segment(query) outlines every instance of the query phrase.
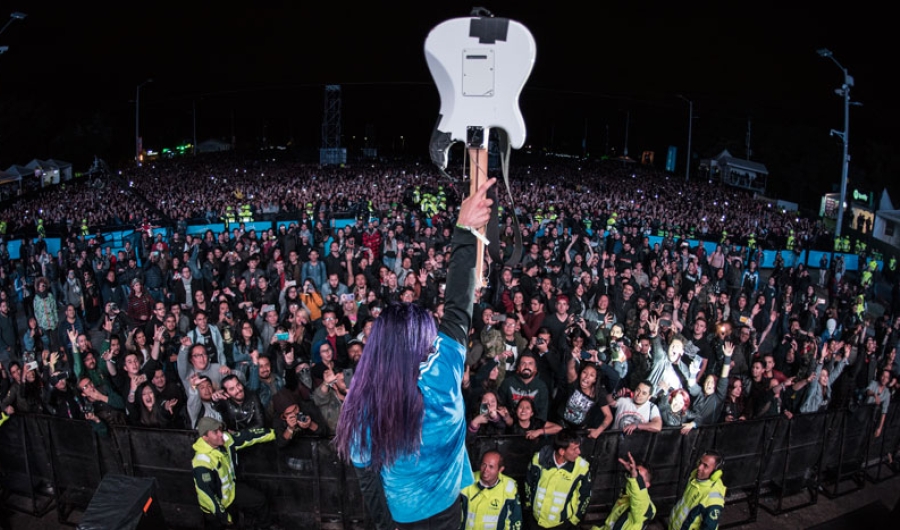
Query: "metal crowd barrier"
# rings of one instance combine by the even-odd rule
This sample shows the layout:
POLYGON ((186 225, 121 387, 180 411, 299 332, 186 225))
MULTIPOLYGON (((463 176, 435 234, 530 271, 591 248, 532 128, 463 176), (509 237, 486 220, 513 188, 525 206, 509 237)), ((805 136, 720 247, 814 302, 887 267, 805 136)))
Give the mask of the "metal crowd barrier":
MULTIPOLYGON (((710 448, 725 454, 724 480, 728 488, 727 505, 747 504, 747 510, 724 510, 723 528, 756 521, 759 508, 777 514, 816 505, 819 492, 830 497, 844 495, 863 487, 866 481, 876 483, 898 475, 896 466, 889 466, 885 455, 894 455, 900 448, 900 405, 891 405, 881 437, 874 438, 874 405, 841 411, 712 425, 682 435, 678 429, 665 429, 659 433, 636 432, 628 437, 619 431, 607 432, 597 439, 583 439, 582 456, 590 461, 593 483, 591 501, 585 522, 600 524, 622 491, 625 476, 617 459, 631 453, 654 471, 651 493, 660 518, 665 517, 682 492, 699 456, 710 448)), ((73 525, 79 511, 83 513, 106 473, 158 479, 158 499, 169 527, 201 528, 202 517, 197 505, 190 465, 195 432, 121 427, 112 427, 108 436, 97 436, 88 423, 39 415, 14 415, 0 430, 0 481, 9 507, 40 517, 56 509, 59 523, 73 525)), ((300 528, 371 528, 354 472, 337 459, 328 439, 307 438, 279 451, 274 443, 258 445, 239 452, 239 477, 266 493, 276 516, 283 524, 300 528)), ((498 449, 505 457, 507 475, 523 481, 534 452, 552 441, 550 437, 530 441, 518 436, 480 437, 468 447, 474 465, 486 449, 498 449)))

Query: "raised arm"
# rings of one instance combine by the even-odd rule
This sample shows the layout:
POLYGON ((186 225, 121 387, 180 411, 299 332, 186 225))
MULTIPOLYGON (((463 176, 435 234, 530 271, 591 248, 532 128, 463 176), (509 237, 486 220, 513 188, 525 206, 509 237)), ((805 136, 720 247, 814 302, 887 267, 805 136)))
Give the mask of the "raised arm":
POLYGON ((346 285, 351 289, 353 288, 355 277, 353 269, 353 261, 354 255, 353 250, 346 250, 345 255, 347 275, 346 281, 346 285))
POLYGON ((564 257, 566 264, 571 264, 572 260, 571 255, 571 251, 577 241, 577 237, 572 237, 570 242, 566 248, 564 253, 564 257))
POLYGON ((735 347, 734 343, 730 342, 725 342, 723 346, 724 360, 722 370, 720 375, 720 379, 727 380, 729 376, 731 369, 731 363, 735 347))
POLYGON ((471 322, 474 301, 476 240, 475 231, 486 225, 490 218, 492 200, 487 197, 487 190, 497 181, 492 177, 481 188, 462 202, 459 215, 452 239, 453 247, 447 275, 445 310, 445 317, 441 325, 441 330, 460 343, 465 344, 471 322))
POLYGON ((765 342, 766 339, 770 333, 778 317, 778 311, 772 310, 770 314, 769 322, 765 329, 760 336, 756 344, 761 344, 765 342))

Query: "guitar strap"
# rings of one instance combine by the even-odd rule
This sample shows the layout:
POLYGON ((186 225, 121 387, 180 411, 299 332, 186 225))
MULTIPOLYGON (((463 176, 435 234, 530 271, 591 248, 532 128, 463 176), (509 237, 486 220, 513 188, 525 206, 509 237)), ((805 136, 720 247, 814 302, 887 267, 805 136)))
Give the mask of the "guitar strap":
MULTIPOLYGON (((511 146, 506 130, 496 129, 498 139, 502 174, 509 201, 510 211, 513 220, 514 236, 514 247, 509 259, 505 262, 505 266, 513 267, 519 264, 524 253, 521 229, 516 213, 516 208, 509 181, 509 162, 511 151, 511 146)), ((490 221, 485 229, 487 238, 489 242, 488 251, 493 264, 503 263, 499 245, 500 225, 498 208, 499 204, 497 193, 497 186, 488 191, 488 195, 494 202, 490 221)), ((440 175, 453 183, 458 183, 461 181, 453 177, 445 171, 447 150, 452 142, 448 133, 442 133, 435 127, 430 144, 430 149, 432 160, 440 175)), ((463 165, 463 172, 466 165, 464 160, 463 165)))
MULTIPOLYGON (((509 201, 510 214, 513 221, 515 243, 511 254, 505 265, 511 267, 518 265, 523 254, 523 246, 521 230, 516 213, 515 202, 511 190, 509 179, 509 160, 511 152, 511 147, 506 130, 496 129, 498 139, 502 174, 509 201)), ((488 192, 493 194, 494 207, 492 209, 491 220, 486 230, 486 234, 491 244, 487 247, 492 263, 502 263, 502 255, 500 251, 500 223, 498 211, 499 202, 497 197, 496 186, 488 192)))

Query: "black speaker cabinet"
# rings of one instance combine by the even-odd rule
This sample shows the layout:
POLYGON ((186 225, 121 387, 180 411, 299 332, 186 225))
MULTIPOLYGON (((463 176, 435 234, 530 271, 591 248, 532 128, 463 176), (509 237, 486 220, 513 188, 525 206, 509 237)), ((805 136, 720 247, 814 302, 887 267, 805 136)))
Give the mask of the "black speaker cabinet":
POLYGON ((77 527, 78 530, 145 530, 166 528, 162 511, 157 500, 157 483, 155 478, 139 478, 120 475, 106 475, 102 481, 77 527))

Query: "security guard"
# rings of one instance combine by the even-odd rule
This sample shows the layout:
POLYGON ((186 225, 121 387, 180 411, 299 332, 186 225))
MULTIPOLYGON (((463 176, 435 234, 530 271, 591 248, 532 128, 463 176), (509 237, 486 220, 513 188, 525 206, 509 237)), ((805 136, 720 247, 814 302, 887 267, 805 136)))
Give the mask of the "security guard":
POLYGON ((464 529, 505 530, 520 530, 522 525, 522 512, 517 493, 516 481, 501 473, 505 470, 501 454, 495 450, 489 450, 482 456, 480 471, 475 473, 475 482, 462 490, 463 525, 464 529))
POLYGON ((218 529, 231 524, 233 520, 229 508, 241 509, 254 516, 259 527, 279 528, 271 524, 268 503, 265 496, 257 490, 235 481, 235 451, 263 442, 269 442, 275 439, 274 431, 270 429, 250 429, 224 434, 222 424, 216 420, 205 416, 198 423, 197 430, 200 436, 193 445, 195 452, 192 462, 194 481, 200 506, 207 528, 218 529))
POLYGON ((873 272, 868 268, 864 268, 861 275, 861 279, 860 284, 864 289, 868 289, 872 286, 873 282, 873 272))
POLYGON ((632 455, 629 451, 627 460, 619 458, 619 462, 624 466, 629 475, 626 481, 625 491, 616 502, 603 527, 593 527, 592 530, 641 530, 655 517, 656 509, 650 498, 648 491, 651 481, 651 473, 645 466, 636 464, 632 455))
POLYGON ((585 514, 589 502, 592 482, 589 476, 589 463, 580 456, 580 439, 567 431, 562 431, 556 435, 553 444, 544 447, 534 455, 526 476, 526 508, 530 509, 538 528, 546 528, 575 529, 585 514))
POLYGON ((681 498, 672 509, 668 526, 669 530, 715 530, 718 526, 720 518, 725 502, 725 497, 727 489, 722 481, 722 472, 721 468, 724 461, 723 455, 714 451, 707 451, 701 457, 695 470, 691 473, 689 481, 681 498))
POLYGON ((227 205, 225 211, 225 215, 223 216, 224 226, 226 231, 229 231, 232 224, 238 221, 237 220, 235 213, 234 207, 231 205, 227 205))
POLYGON ((865 298, 865 295, 861 294, 856 297, 856 302, 853 307, 854 307, 854 312, 859 320, 860 321, 864 320, 864 316, 867 310, 867 306, 865 298))
POLYGON ((250 204, 245 203, 240 206, 239 214, 239 218, 242 223, 253 222, 253 218, 252 207, 250 204))

